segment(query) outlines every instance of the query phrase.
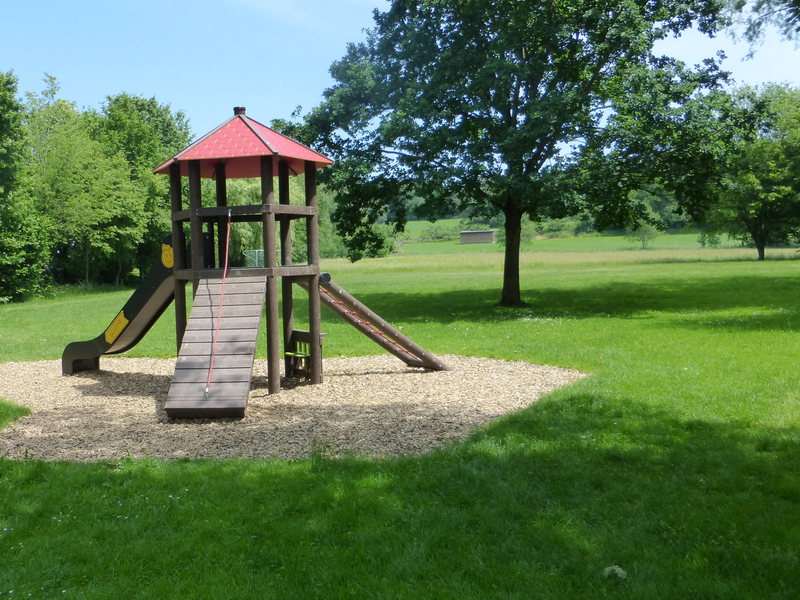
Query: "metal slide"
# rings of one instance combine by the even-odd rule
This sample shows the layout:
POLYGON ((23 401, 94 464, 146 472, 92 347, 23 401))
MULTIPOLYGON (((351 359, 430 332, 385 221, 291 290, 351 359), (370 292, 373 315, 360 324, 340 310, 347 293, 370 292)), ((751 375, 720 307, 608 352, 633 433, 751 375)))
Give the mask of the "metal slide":
POLYGON ((100 355, 123 353, 134 346, 143 338, 174 299, 173 264, 173 253, 170 236, 166 238, 162 244, 162 251, 143 281, 105 331, 94 340, 69 343, 62 354, 62 374, 69 375, 82 371, 99 369, 100 355))

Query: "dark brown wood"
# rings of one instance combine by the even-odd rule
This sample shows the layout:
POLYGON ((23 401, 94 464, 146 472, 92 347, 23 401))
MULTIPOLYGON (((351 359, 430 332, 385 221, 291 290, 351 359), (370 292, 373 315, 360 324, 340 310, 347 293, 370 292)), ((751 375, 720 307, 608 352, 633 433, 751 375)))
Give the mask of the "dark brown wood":
MULTIPOLYGON (((189 190, 190 210, 191 211, 190 222, 190 237, 192 270, 198 270, 203 267, 203 230, 202 220, 199 215, 202 204, 200 166, 200 161, 193 160, 188 163, 189 190)), ((197 291, 197 287, 200 277, 193 278, 193 294, 196 295, 197 291)))
POLYGON ((415 355, 429 368, 433 370, 450 370, 447 365, 403 334, 344 290, 333 281, 329 279, 328 283, 321 283, 321 287, 333 295, 336 300, 343 302, 348 309, 358 314, 361 319, 374 325, 384 333, 387 337, 415 355))
POLYGON ((316 164, 312 161, 305 161, 305 198, 306 206, 314 209, 314 214, 307 219, 307 244, 308 264, 313 265, 319 265, 319 252, 317 203, 316 170, 316 164))
POLYGON ((256 277, 233 283, 231 297, 247 298, 251 303, 228 305, 227 283, 221 309, 219 305, 221 283, 202 280, 197 287, 197 298, 188 321, 186 334, 176 364, 175 373, 164 408, 170 418, 228 417, 243 416, 246 406, 264 303, 263 279, 256 277), (257 289, 260 293, 235 294, 237 288, 247 291, 257 289), (206 384, 210 374, 211 380, 207 391, 206 384))
MULTIPOLYGON (((247 293, 261 293, 263 287, 258 276, 251 275, 248 277, 228 277, 224 283, 224 288, 226 295, 233 295, 247 293)), ((223 289, 223 281, 220 279, 204 279, 202 284, 204 289, 213 294, 220 294, 223 289)), ((242 271, 246 272, 248 270, 244 269, 242 271)))
MULTIPOLYGON (((249 317, 257 314, 261 314, 261 310, 256 310, 251 304, 233 305, 225 303, 222 309, 222 313, 225 318, 236 317, 249 317)), ((193 312, 198 316, 206 316, 210 318, 216 318, 219 312, 219 308, 218 303, 207 306, 194 305, 193 312)))
MULTIPOLYGON (((225 159, 221 159, 217 164, 215 168, 217 207, 227 209, 227 188, 225 159)), ((227 237, 227 213, 218 217, 217 227, 218 231, 218 264, 220 268, 224 268, 225 256, 228 242, 227 237)))
MULTIPOLYGON (((254 267, 230 269, 227 274, 228 279, 257 276, 264 277, 299 277, 306 278, 312 275, 318 274, 320 270, 318 266, 306 265, 294 265, 296 266, 268 268, 254 267)), ((196 278, 210 280, 218 280, 223 277, 223 273, 221 269, 203 269, 197 270, 186 269, 173 272, 173 276, 179 279, 183 279, 188 280, 196 278)))
POLYGON ((448 366, 436 357, 401 333, 378 315, 359 302, 334 282, 328 276, 326 281, 320 281, 320 287, 327 291, 333 298, 321 291, 319 293, 322 303, 351 325, 366 335, 385 349, 410 365, 423 366, 432 370, 449 370, 448 366), (376 334, 367 326, 359 321, 370 323, 384 334, 389 341, 376 334), (410 356, 391 343, 392 341, 414 355, 410 356), (360 320, 349 313, 356 313, 360 320), (415 364, 414 356, 420 364, 415 364), (340 306, 337 302, 341 302, 345 306, 340 306))
MULTIPOLYGON (((273 275, 266 278, 267 342, 268 382, 268 392, 272 394, 280 392, 280 332, 278 300, 277 277, 273 275)), ((266 268, 273 269, 277 268, 275 218, 273 212, 265 212, 263 218, 263 235, 265 264, 266 268)), ((271 156, 261 156, 261 180, 262 204, 268 206, 274 205, 273 160, 271 156)))
MULTIPOLYGON (((304 169, 305 173, 305 198, 307 207, 315 209, 315 214, 307 218, 307 242, 308 264, 319 267, 318 217, 316 213, 317 205, 316 164, 312 161, 305 161, 304 169)), ((321 314, 319 289, 320 279, 319 274, 315 274, 308 279, 309 291, 309 328, 312 341, 321 338, 321 314)), ((322 382, 322 344, 310 344, 309 372, 310 383, 317 384, 322 382)))
POLYGON ((214 353, 216 357, 224 355, 237 355, 246 354, 253 345, 252 341, 238 342, 223 342, 217 341, 216 348, 213 341, 203 342, 184 342, 181 349, 181 354, 185 356, 201 356, 210 355, 214 353))
MULTIPOLYGON (((186 328, 187 320, 186 281, 174 278, 176 341, 177 352, 179 352, 186 328)), ((172 226, 173 273, 177 270, 183 268, 185 264, 185 255, 183 223, 173 221, 172 226)), ((179 163, 175 162, 170 167, 170 187, 171 209, 173 214, 182 210, 182 194, 180 168, 179 163)))
MULTIPOLYGON (((209 268, 222 268, 222 264, 215 261, 216 250, 213 246, 213 242, 215 238, 215 226, 218 222, 213 220, 207 220, 209 221, 204 221, 209 240, 211 240, 211 253, 209 256, 204 238, 204 267, 209 268)), ((220 261, 224 260, 224 257, 219 257, 220 261)))
MULTIPOLYGON (((222 316, 220 327, 228 329, 252 329, 257 327, 260 323, 260 318, 248 317, 228 317, 222 316)), ((187 326, 187 332, 198 330, 216 330, 216 319, 208 318, 206 319, 194 318, 190 316, 187 326)))
POLYGON ((203 401, 181 399, 177 398, 171 401, 171 409, 168 415, 172 418, 178 419, 185 418, 243 418, 245 414, 246 402, 238 399, 225 398, 221 399, 211 399, 203 401))
MULTIPOLYGON (((207 207, 199 210, 199 214, 202 220, 206 221, 215 220, 221 217, 227 218, 229 210, 232 216, 232 222, 257 221, 261 220, 261 214, 272 213, 278 218, 304 218, 317 213, 317 209, 304 206, 275 204, 270 206, 264 205, 251 205, 220 207, 207 207)), ((189 221, 193 212, 187 209, 173 214, 172 221, 189 221)))
POLYGON ((322 294, 320 297, 322 304, 336 314, 343 320, 388 352, 401 360, 409 366, 426 368, 428 366, 419 359, 404 352, 388 340, 376 335, 372 329, 365 325, 357 318, 349 313, 346 309, 339 305, 332 299, 322 294))
MULTIPOLYGON (((245 355, 225 355, 215 357, 214 364, 214 371, 222 370, 230 368, 252 368, 252 358, 245 355)), ((180 369, 204 369, 207 378, 208 370, 210 363, 210 356, 179 356, 176 363, 176 372, 180 366, 180 369)))
MULTIPOLYGON (((261 280, 262 292, 254 293, 230 294, 226 293, 223 303, 225 307, 243 304, 252 304, 254 298, 259 298, 263 297, 263 280, 261 280)), ((198 307, 203 306, 218 306, 218 296, 216 301, 209 296, 200 296, 195 300, 194 305, 198 307)))
MULTIPOLYGON (((212 371, 211 383, 244 382, 250 381, 251 375, 250 369, 244 368, 238 368, 216 369, 212 371)), ((207 373, 207 369, 182 369, 175 372, 173 378, 173 382, 185 383, 198 382, 206 383, 208 377, 207 373)))
MULTIPOLYGON (((293 347, 291 338, 294 327, 293 286, 291 281, 284 276, 281 281, 281 290, 282 300, 281 305, 283 329, 284 371, 287 377, 293 376, 295 361, 286 352, 291 352, 293 347)), ((281 266, 292 266, 292 250, 291 221, 287 219, 280 219, 280 226, 281 266)), ((288 166, 282 159, 279 163, 279 200, 281 209, 290 206, 288 166)))
MULTIPOLYGON (((173 209, 172 215, 172 219, 171 219, 173 223, 178 222, 189 222, 191 215, 191 210, 184 210, 174 211, 173 209)), ((179 172, 179 166, 176 170, 179 172)))
MULTIPOLYGON (((226 342, 232 342, 245 341, 252 342, 257 341, 258 331, 254 329, 238 329, 236 330, 221 330, 217 338, 219 343, 226 342)), ((184 336, 184 342, 213 342, 215 332, 203 330, 196 330, 191 332, 187 332, 184 336)))

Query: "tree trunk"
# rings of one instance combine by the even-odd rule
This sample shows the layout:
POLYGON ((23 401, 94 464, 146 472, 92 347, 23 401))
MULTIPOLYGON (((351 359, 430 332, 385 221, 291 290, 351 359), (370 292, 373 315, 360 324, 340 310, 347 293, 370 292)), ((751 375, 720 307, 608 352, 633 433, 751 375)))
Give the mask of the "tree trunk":
POLYGON ((90 251, 88 242, 85 247, 85 277, 86 287, 88 288, 90 284, 90 251))
POLYGON ((521 224, 524 213, 515 206, 509 202, 503 209, 506 218, 505 223, 505 234, 506 240, 505 249, 503 283, 500 306, 514 307, 522 305, 519 272, 519 257, 521 241, 521 224))
POLYGON ((759 261, 765 261, 765 249, 769 236, 765 233, 756 228, 751 228, 751 236, 756 247, 757 248, 758 258, 759 261))

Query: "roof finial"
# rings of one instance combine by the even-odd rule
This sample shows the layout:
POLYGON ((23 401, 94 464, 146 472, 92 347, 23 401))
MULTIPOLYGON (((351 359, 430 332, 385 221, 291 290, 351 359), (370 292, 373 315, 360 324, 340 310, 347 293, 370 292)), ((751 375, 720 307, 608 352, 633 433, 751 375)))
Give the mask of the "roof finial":
POLYGON ((234 114, 235 116, 240 115, 245 116, 246 111, 246 107, 234 107, 234 114))

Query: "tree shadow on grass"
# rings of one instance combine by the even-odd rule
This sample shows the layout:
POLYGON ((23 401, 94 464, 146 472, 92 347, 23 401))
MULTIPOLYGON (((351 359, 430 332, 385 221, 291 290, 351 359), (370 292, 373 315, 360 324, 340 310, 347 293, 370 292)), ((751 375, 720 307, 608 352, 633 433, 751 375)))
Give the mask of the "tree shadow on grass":
MULTIPOLYGON (((496 306, 497 292, 493 289, 468 289, 434 294, 389 292, 360 294, 350 291, 363 303, 392 323, 414 323, 435 322, 445 325, 457 321, 502 322, 536 318, 562 318, 577 319, 603 317, 640 318, 651 312, 687 315, 681 322, 687 326, 702 327, 709 324, 705 315, 716 311, 751 309, 757 314, 755 321, 737 317, 717 319, 715 324, 731 329, 785 328, 797 320, 796 298, 800 292, 800 283, 795 279, 760 276, 740 276, 721 279, 662 279, 653 283, 615 281, 607 284, 568 289, 535 289, 524 292, 527 305, 519 308, 503 308, 496 306)), ((330 312, 323 311, 323 320, 337 320, 330 312)))
MULTIPOLYGON (((460 597, 791 598, 800 585, 797 543, 800 538, 800 429, 711 420, 684 420, 630 398, 609 399, 569 390, 485 428, 465 443, 421 456, 384 460, 327 457, 323 448, 303 462, 122 461, 118 467, 0 461, 0 480, 14 492, 0 499, 3 514, 13 514, 17 531, 5 542, 36 548, 37 535, 47 535, 48 559, 63 566, 63 584, 78 593, 89 584, 97 595, 134 569, 141 589, 199 576, 210 593, 227 589, 227 597, 243 597, 254 590, 268 590, 276 597, 385 597, 460 597), (68 506, 81 506, 81 521, 106 524, 93 545, 77 546, 71 561, 58 562, 59 536, 81 536, 80 522, 62 531, 50 522, 51 515, 68 506), (617 564, 631 576, 622 586, 603 578, 602 570, 617 564), (131 516, 131 525, 119 521, 120 515, 131 516), (146 553, 157 547, 158 561, 146 553)), ((21 552, 8 555, 10 573, 36 569, 37 562, 21 552)), ((37 577, 53 577, 53 569, 37 577)))

